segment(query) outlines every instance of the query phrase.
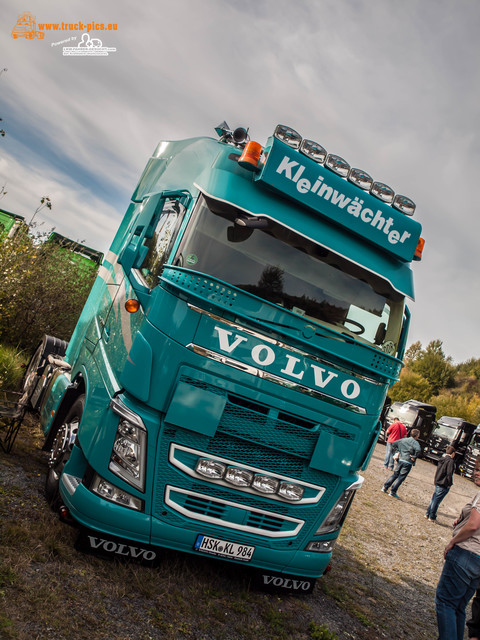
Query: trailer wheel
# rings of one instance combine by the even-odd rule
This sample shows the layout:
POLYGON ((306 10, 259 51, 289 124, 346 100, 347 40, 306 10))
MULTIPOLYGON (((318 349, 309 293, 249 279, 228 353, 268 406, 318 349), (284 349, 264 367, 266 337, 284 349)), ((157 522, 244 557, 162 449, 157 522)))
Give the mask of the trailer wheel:
POLYGON ((22 382, 22 394, 20 402, 27 405, 30 409, 30 400, 34 389, 35 389, 38 379, 38 371, 43 355, 43 349, 44 345, 42 341, 37 348, 34 354, 31 358, 27 366, 22 382))
POLYGON ((36 394, 35 401, 31 401, 39 379, 43 373, 48 362, 47 358, 50 354, 62 356, 65 354, 68 343, 52 336, 44 336, 43 340, 38 346, 28 364, 22 381, 22 385, 21 389, 22 393, 20 401, 23 404, 29 409, 34 409, 39 405, 40 397, 40 393, 36 394))
POLYGON ((68 412, 65 418, 56 431, 53 441, 52 447, 48 461, 48 467, 45 486, 45 493, 47 500, 54 509, 60 506, 59 481, 65 465, 69 458, 78 432, 78 428, 80 423, 84 408, 85 400, 85 396, 81 395, 75 401, 68 412))

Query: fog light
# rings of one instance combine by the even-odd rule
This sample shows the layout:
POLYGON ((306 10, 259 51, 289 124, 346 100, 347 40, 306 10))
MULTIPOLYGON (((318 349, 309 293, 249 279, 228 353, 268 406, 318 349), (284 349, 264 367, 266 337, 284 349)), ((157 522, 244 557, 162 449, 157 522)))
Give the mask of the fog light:
POLYGON ((306 548, 306 552, 307 551, 322 553, 330 553, 332 550, 336 540, 324 540, 320 541, 313 541, 308 544, 306 548))
POLYGON ((196 470, 199 474, 212 479, 219 479, 223 478, 226 470, 226 466, 219 462, 213 460, 205 459, 199 459, 196 465, 196 470))
POLYGON ((393 201, 393 206, 406 215, 411 216, 414 214, 416 207, 415 203, 410 199, 402 195, 397 194, 393 201))
POLYGON ((253 472, 247 470, 234 467, 228 467, 224 479, 228 482, 236 486, 249 487, 252 483, 253 478, 254 476, 253 472))
POLYGON ((277 492, 279 485, 279 481, 274 478, 268 476, 262 475, 255 475, 252 486, 258 491, 262 493, 269 494, 273 494, 277 492))
POLYGON ((281 482, 278 490, 278 494, 284 498, 291 501, 299 501, 302 499, 304 492, 304 488, 298 485, 291 483, 285 482, 281 482))
POLYGON ((325 166, 329 168, 330 170, 343 177, 347 176, 350 170, 350 166, 344 159, 337 155, 329 154, 326 159, 325 166))
POLYGON ((392 204, 395 195, 393 190, 387 185, 383 183, 379 182, 374 182, 370 190, 370 193, 379 199, 388 204, 392 204))
POLYGON ((95 475, 91 487, 91 491, 105 499, 120 505, 126 507, 139 511, 143 511, 143 501, 140 499, 124 491, 104 479, 98 475, 95 475))
POLYGON ((299 133, 287 126, 281 125, 277 125, 273 136, 295 149, 299 149, 302 139, 299 133))
POLYGON ((352 168, 348 175, 348 180, 354 184, 362 189, 369 191, 373 184, 373 178, 369 174, 362 170, 356 168, 352 168))
POLYGON ((304 139, 301 143, 300 148, 300 152, 312 159, 316 162, 322 164, 324 163, 327 155, 327 151, 319 144, 315 142, 310 140, 304 139))

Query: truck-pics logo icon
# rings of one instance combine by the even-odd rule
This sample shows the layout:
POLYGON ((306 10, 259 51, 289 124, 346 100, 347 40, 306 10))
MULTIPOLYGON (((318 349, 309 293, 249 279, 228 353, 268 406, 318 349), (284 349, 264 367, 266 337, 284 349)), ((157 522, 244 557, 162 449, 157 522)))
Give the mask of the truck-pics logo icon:
POLYGON ((12 30, 11 35, 12 38, 16 39, 20 37, 24 37, 28 39, 32 39, 36 37, 40 39, 44 39, 44 32, 37 30, 36 17, 28 12, 24 12, 19 16, 15 25, 12 30))
POLYGON ((63 56, 107 56, 112 52, 116 52, 116 47, 104 47, 101 39, 95 38, 91 38, 87 32, 83 32, 81 39, 76 47, 63 47, 63 56))

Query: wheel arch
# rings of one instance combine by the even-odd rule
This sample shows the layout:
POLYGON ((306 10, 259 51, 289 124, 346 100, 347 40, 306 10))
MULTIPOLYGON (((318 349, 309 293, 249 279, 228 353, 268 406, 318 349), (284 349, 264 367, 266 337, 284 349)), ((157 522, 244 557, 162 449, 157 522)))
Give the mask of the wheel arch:
POLYGON ((76 377, 74 381, 68 386, 62 398, 53 420, 51 424, 43 446, 42 450, 47 451, 51 449, 55 434, 58 428, 63 422, 68 412, 79 396, 86 395, 87 386, 83 376, 80 372, 76 377))

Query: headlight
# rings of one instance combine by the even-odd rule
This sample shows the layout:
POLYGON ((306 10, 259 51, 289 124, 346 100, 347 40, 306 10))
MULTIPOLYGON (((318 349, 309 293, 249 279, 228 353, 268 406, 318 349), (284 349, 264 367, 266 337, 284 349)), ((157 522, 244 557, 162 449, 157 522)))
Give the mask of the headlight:
POLYGON ((360 476, 359 480, 354 483, 343 492, 333 507, 328 515, 314 535, 320 535, 334 532, 338 530, 356 491, 363 484, 364 478, 360 476))
POLYGON ((140 417, 129 409, 116 398, 111 401, 110 406, 114 412, 121 416, 111 453, 109 469, 123 480, 141 491, 145 489, 145 477, 147 434, 145 427, 140 417))

